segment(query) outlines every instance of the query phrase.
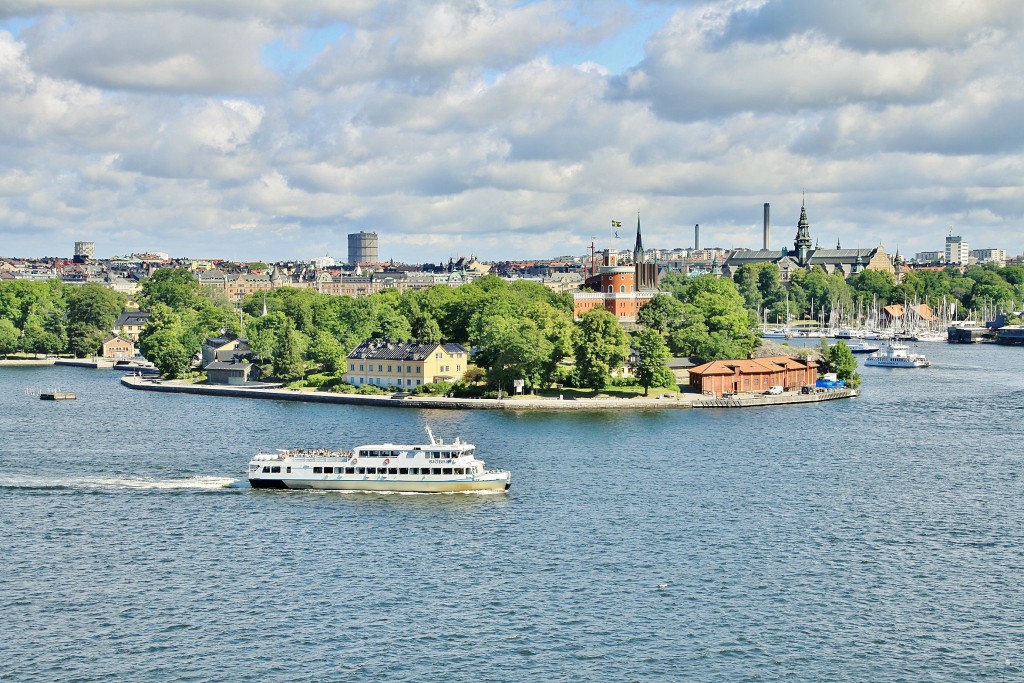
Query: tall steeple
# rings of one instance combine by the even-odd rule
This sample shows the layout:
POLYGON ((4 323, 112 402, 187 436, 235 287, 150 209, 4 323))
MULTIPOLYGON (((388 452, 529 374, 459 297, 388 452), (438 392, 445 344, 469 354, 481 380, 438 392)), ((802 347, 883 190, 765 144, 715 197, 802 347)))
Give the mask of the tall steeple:
POLYGON ((634 263, 637 264, 643 263, 644 255, 644 250, 642 242, 640 222, 639 212, 638 215, 636 237, 633 253, 634 263))
POLYGON ((795 248, 798 260, 801 266, 806 265, 811 248, 812 241, 809 231, 809 224, 806 213, 805 202, 802 201, 801 211, 798 226, 798 231, 794 243, 795 248))

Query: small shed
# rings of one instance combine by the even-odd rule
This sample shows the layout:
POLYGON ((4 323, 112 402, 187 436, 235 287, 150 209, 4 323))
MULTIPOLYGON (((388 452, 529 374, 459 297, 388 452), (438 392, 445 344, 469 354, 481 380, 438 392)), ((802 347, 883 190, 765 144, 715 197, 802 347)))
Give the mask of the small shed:
POLYGON ((207 384, 233 385, 241 385, 258 379, 258 369, 254 364, 236 358, 229 361, 214 361, 206 365, 204 369, 207 375, 207 384))

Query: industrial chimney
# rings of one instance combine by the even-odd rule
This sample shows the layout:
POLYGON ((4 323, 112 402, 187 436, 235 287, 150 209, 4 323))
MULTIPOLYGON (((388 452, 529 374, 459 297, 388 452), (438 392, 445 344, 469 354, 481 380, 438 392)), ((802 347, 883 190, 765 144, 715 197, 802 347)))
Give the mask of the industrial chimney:
POLYGON ((764 203, 763 210, 763 250, 770 250, 770 203, 764 203))
POLYGON ((699 240, 699 224, 695 224, 694 233, 694 251, 700 251, 699 240))

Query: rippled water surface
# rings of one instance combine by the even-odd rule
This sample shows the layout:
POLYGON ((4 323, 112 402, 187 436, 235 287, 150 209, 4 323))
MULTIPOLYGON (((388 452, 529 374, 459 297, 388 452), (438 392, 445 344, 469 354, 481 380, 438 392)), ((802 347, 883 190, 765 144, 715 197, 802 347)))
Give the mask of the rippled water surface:
POLYGON ((125 390, 110 370, 0 368, 0 615, 0 679, 19 681, 340 681, 344 680, 907 681, 1020 680, 1024 675, 1024 495, 1024 350, 994 346, 921 345, 936 364, 927 370, 862 369, 866 384, 860 399, 794 407, 625 413, 529 414, 396 410, 155 394, 125 390), (247 459, 258 449, 422 440, 426 423, 440 436, 470 439, 490 465, 514 470, 509 494, 405 495, 251 491, 243 477, 247 459), (42 402, 31 391, 53 386, 77 392, 77 402, 42 402))

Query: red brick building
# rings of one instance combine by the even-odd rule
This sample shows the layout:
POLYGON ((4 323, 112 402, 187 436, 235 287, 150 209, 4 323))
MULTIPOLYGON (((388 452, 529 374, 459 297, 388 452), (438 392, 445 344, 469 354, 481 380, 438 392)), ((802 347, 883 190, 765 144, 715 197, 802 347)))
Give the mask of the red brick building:
POLYGON ((788 390, 815 384, 818 374, 818 362, 795 357, 779 356, 758 359, 714 361, 689 369, 690 387, 703 393, 709 393, 719 397, 725 392, 763 392, 772 386, 781 386, 788 390))
POLYGON ((638 217, 636 240, 633 265, 625 266, 618 266, 609 250, 605 252, 605 262, 600 271, 585 280, 584 287, 592 291, 574 293, 574 316, 578 318, 585 313, 597 308, 603 308, 614 315, 623 323, 634 323, 640 308, 651 300, 659 291, 657 286, 658 268, 655 263, 645 263, 639 219, 638 217))

